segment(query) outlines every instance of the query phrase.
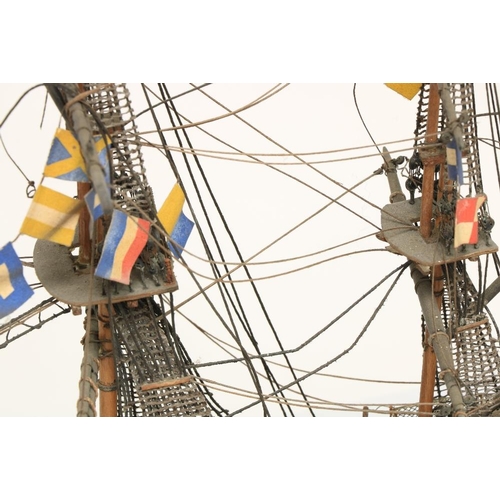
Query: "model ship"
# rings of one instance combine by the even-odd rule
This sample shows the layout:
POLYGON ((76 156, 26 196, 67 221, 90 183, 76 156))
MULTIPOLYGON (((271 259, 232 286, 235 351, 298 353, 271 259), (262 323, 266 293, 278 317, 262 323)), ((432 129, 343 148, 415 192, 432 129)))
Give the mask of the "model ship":
MULTIPOLYGON (((47 94, 60 114, 62 126, 56 131, 39 185, 28 184, 31 202, 19 233, 36 239, 31 263, 16 256, 16 241, 4 245, 1 270, 4 346, 47 323, 46 312, 56 305, 64 311, 85 317, 77 416, 231 416, 253 414, 268 416, 324 415, 333 410, 359 415, 420 416, 495 416, 500 408, 498 393, 498 331, 489 305, 500 289, 499 266, 490 206, 496 191, 486 189, 480 162, 480 147, 497 145, 496 128, 491 126, 491 140, 479 138, 477 119, 496 120, 496 88, 485 85, 489 110, 477 112, 474 84, 388 84, 414 104, 416 123, 409 149, 381 144, 368 160, 373 166, 368 176, 347 186, 307 155, 294 153, 272 140, 287 160, 280 164, 271 153, 244 152, 226 141, 218 150, 199 147, 190 139, 194 129, 203 131, 212 118, 193 122, 178 111, 176 103, 183 95, 173 96, 162 83, 156 92, 144 86, 147 105, 142 113, 134 113, 130 91, 125 84, 45 84, 47 94), (350 358, 405 273, 414 285, 413 305, 421 312, 421 370, 415 387, 415 400, 408 403, 338 402, 334 386, 319 394, 311 381, 350 358), (242 253, 227 220, 245 209, 236 201, 233 211, 224 213, 202 164, 210 157, 268 167, 327 199, 325 205, 297 225, 276 228, 277 237, 258 251, 242 253), (323 264, 369 252, 381 252, 397 267, 376 284, 367 287, 352 262, 353 282, 337 284, 329 306, 330 321, 313 331, 305 330, 300 344, 291 346, 273 313, 275 305, 299 325, 305 317, 315 324, 309 310, 286 307, 288 291, 281 280, 323 264), (319 235, 311 250, 297 257, 293 244, 286 247, 287 258, 260 259, 260 255, 334 207, 342 212, 329 223, 332 243, 325 249, 319 235), (169 171, 170 192, 157 207, 147 173, 144 150, 150 148, 160 153, 169 171), (341 238, 353 216, 371 226, 369 247, 323 259, 323 254, 364 239, 341 238), (363 300, 390 282, 395 280, 377 304, 372 301, 364 324, 342 323, 363 300), (48 298, 33 306, 33 290, 22 276, 31 264, 48 298), (379 206, 359 193, 360 185, 367 180, 377 183, 377 200, 382 194, 389 202, 379 206), (189 274, 195 287, 186 300, 175 299, 182 290, 177 273, 189 274), (147 113, 159 138, 153 142, 137 124, 147 113), (193 332, 216 345, 218 350, 193 350, 193 332), (343 347, 323 339, 336 328, 350 336, 343 347), (299 168, 318 175, 335 189, 335 193, 312 183, 299 168), (346 200, 355 198, 372 206, 369 220, 346 200), (188 240, 193 232, 199 238, 204 257, 190 253, 188 240), (275 296, 261 295, 265 280, 278 282, 275 296), (311 368, 306 350, 315 348, 324 359, 311 368), (217 334, 202 325, 209 313, 218 319, 217 334), (74 196, 64 195, 57 187, 72 185, 74 196), (354 300, 349 305, 343 298, 353 289, 354 300), (263 267, 274 271, 258 275, 263 267)), ((294 296, 318 294, 319 303, 335 278, 319 275, 309 291, 287 282, 294 296)), ((246 108, 224 109, 219 118, 240 118, 246 108)), ((243 179, 230 187, 245 199, 247 185, 243 179)), ((278 87, 250 104, 256 105, 284 88, 278 87)), ((401 332, 415 329, 415 324, 399 324, 401 332)), ((205 93, 203 85, 193 86, 191 92, 205 93)), ((272 213, 255 217, 272 221, 272 213)))

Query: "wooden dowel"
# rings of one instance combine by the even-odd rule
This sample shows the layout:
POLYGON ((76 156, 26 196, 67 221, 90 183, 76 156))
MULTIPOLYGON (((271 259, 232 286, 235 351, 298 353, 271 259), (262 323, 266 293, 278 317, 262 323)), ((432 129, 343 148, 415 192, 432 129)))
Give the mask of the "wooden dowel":
POLYGON ((171 387, 184 384, 191 382, 192 378, 191 376, 187 376, 182 378, 176 379, 169 379, 157 382, 148 383, 141 386, 141 390, 144 391, 163 388, 167 387, 171 387))

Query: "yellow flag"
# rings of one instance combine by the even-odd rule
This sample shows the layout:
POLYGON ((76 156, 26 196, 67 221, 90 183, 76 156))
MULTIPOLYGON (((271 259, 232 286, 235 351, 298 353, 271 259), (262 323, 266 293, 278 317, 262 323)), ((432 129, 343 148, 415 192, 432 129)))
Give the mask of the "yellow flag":
POLYGON ((166 232, 171 235, 181 213, 185 199, 184 194, 179 184, 176 183, 160 209, 158 212, 158 217, 166 232))
POLYGON ((404 97, 410 100, 418 93, 421 87, 422 83, 385 83, 386 86, 391 89, 398 93, 404 97))
POLYGON ((27 215, 22 225, 20 232, 38 239, 42 239, 52 241, 69 247, 73 242, 74 236, 78 222, 81 207, 83 202, 80 200, 76 200, 63 194, 41 185, 37 189, 27 215))

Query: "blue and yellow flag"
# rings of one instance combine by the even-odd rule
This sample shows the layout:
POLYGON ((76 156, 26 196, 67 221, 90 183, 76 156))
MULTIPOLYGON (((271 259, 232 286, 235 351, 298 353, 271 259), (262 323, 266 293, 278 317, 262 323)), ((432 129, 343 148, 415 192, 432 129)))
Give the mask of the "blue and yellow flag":
POLYGON ((72 245, 77 226, 82 205, 83 202, 67 196, 44 186, 40 185, 37 189, 26 217, 22 225, 20 232, 38 239, 42 239, 52 241, 69 247, 72 245))
POLYGON ((150 225, 150 222, 136 217, 130 216, 125 213, 115 209, 113 212, 112 220, 104 241, 101 257, 95 271, 95 275, 105 279, 129 285, 131 271, 139 255, 147 243, 150 225))
MULTIPOLYGON (((80 146, 77 140, 69 130, 61 129, 57 129, 49 154, 44 171, 44 176, 78 182, 89 182, 86 167, 81 153, 80 146)), ((94 140, 99 161, 104 168, 106 181, 109 183, 110 177, 109 171, 108 148, 104 139, 100 136, 95 136, 94 140)))
POLYGON ((168 242, 168 246, 170 249, 174 257, 179 258, 184 248, 194 226, 194 222, 189 219, 183 212, 181 212, 172 232, 171 237, 172 241, 168 242))
POLYGON ((185 216, 182 210, 185 201, 185 197, 180 185, 176 183, 167 198, 158 212, 158 217, 163 227, 172 240, 168 245, 174 256, 177 258, 181 255, 183 249, 191 233, 194 223, 185 216))
POLYGON ((26 281, 23 274, 22 264, 10 242, 0 250, 0 318, 6 317, 28 300, 34 293, 26 281))

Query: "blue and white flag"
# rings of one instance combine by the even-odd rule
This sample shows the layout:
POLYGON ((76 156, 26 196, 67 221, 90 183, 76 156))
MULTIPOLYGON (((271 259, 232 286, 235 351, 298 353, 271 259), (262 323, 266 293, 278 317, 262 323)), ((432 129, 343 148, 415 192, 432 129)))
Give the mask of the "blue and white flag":
POLYGON ((84 197, 91 219, 92 224, 100 217, 104 214, 102 206, 99 198, 97 194, 94 189, 91 189, 84 197))
POLYGON ((23 274, 22 264, 11 243, 9 243, 0 250, 0 319, 9 315, 29 299, 34 293, 26 281, 23 274))
POLYGON ((448 175, 450 180, 457 181, 461 186, 463 183, 463 177, 462 156, 461 151, 456 142, 454 136, 448 143, 446 147, 446 156, 448 168, 448 175))

